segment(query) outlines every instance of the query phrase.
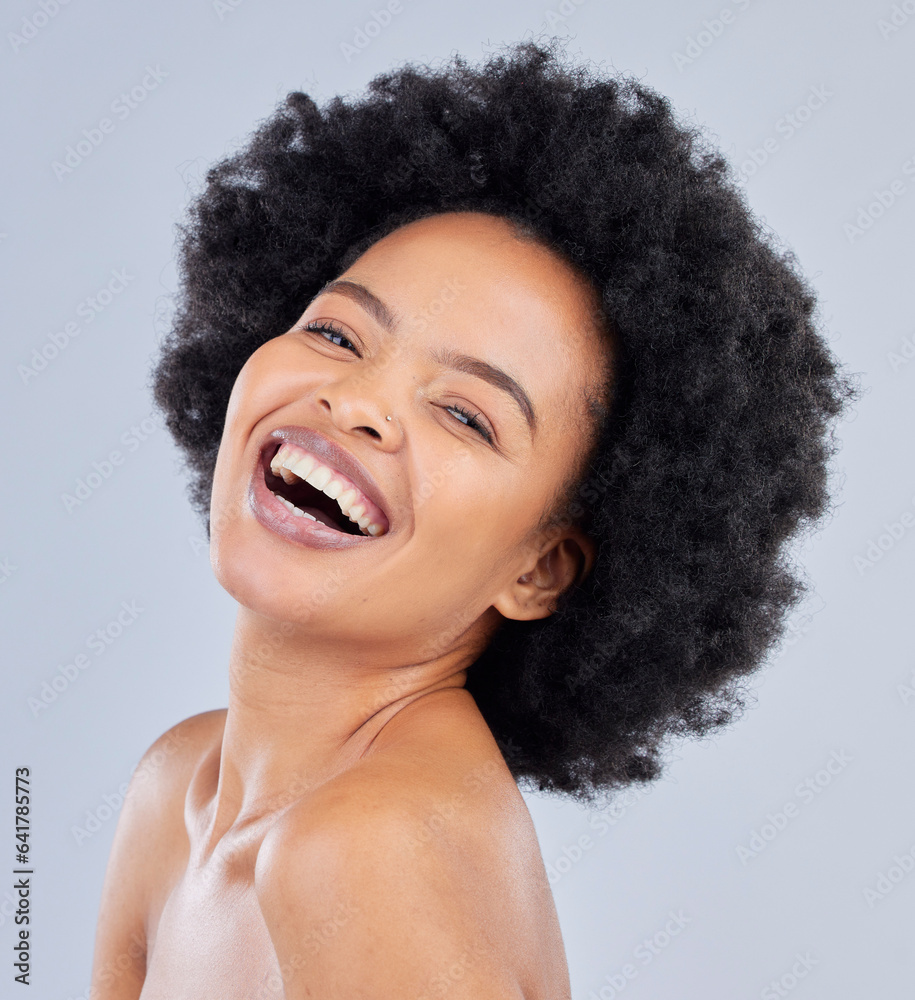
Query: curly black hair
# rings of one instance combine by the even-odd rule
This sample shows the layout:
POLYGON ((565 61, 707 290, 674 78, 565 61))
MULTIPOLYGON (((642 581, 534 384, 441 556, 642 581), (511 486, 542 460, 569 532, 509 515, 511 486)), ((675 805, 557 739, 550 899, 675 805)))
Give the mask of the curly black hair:
POLYGON ((319 288, 383 234, 413 218, 454 210, 485 211, 512 220, 590 278, 615 336, 612 405, 594 411, 593 447, 546 520, 580 522, 596 542, 597 556, 590 575, 561 596, 551 617, 531 622, 505 621, 468 673, 466 682, 519 784, 583 801, 661 776, 666 739, 706 735, 745 707, 742 679, 758 668, 785 631, 787 614, 808 589, 788 556, 788 542, 823 518, 830 504, 828 463, 837 449, 832 423, 860 392, 855 379, 843 372, 820 331, 816 298, 794 257, 751 213, 731 166, 698 129, 679 122, 668 99, 630 77, 569 62, 556 40, 511 44, 474 67, 456 53, 439 66, 408 64, 373 78, 363 96, 331 99, 321 109, 304 92, 291 93, 242 148, 212 167, 179 232, 179 306, 152 373, 151 389, 192 475, 188 497, 208 526, 212 476, 230 391, 241 366, 257 347, 290 327, 319 288))

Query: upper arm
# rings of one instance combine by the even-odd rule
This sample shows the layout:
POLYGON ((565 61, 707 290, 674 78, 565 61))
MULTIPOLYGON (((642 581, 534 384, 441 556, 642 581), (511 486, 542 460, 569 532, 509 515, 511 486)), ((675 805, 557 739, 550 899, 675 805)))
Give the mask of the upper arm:
POLYGON ((146 973, 147 925, 151 890, 159 876, 168 869, 171 837, 162 833, 175 823, 179 809, 183 811, 183 796, 180 791, 194 762, 202 733, 214 713, 202 713, 184 720, 163 733, 146 751, 134 770, 119 815, 103 884, 96 931, 90 993, 92 1000, 135 1000, 140 994, 146 973))
POLYGON ((487 925, 486 912, 492 902, 465 863, 460 863, 451 845, 416 839, 424 820, 414 811, 365 801, 296 833, 271 850, 258 885, 258 896, 277 954, 288 1000, 322 997, 326 1000, 401 1000, 404 996, 424 1000, 446 993, 451 1000, 522 1000, 523 994, 507 965, 510 957, 497 947, 487 925))

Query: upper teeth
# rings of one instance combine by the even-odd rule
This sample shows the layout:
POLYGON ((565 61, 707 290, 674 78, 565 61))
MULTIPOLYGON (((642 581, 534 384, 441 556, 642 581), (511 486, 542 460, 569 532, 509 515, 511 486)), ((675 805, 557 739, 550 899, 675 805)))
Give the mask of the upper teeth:
POLYGON ((357 524, 363 533, 375 536, 385 532, 385 525, 372 520, 366 509, 364 498, 332 469, 319 463, 317 459, 301 450, 284 443, 273 458, 270 465, 272 472, 289 484, 304 480, 336 501, 344 515, 357 524))

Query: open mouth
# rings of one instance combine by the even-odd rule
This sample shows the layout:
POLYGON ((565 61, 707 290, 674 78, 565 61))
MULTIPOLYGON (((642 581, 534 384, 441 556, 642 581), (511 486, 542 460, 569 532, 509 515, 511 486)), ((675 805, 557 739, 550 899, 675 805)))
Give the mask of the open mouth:
POLYGON ((284 441, 264 452, 262 464, 266 486, 293 515, 311 519, 346 534, 375 537, 387 531, 388 523, 384 514, 351 480, 296 444, 284 441))

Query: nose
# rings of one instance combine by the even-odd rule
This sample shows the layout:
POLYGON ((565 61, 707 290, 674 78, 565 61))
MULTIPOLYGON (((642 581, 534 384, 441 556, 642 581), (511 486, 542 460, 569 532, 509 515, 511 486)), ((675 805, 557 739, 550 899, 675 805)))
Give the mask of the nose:
POLYGON ((397 416, 383 394, 366 386, 364 377, 356 380, 342 380, 322 386, 317 395, 318 405, 341 432, 368 437, 378 442, 380 446, 393 450, 399 446, 402 431, 397 416))

